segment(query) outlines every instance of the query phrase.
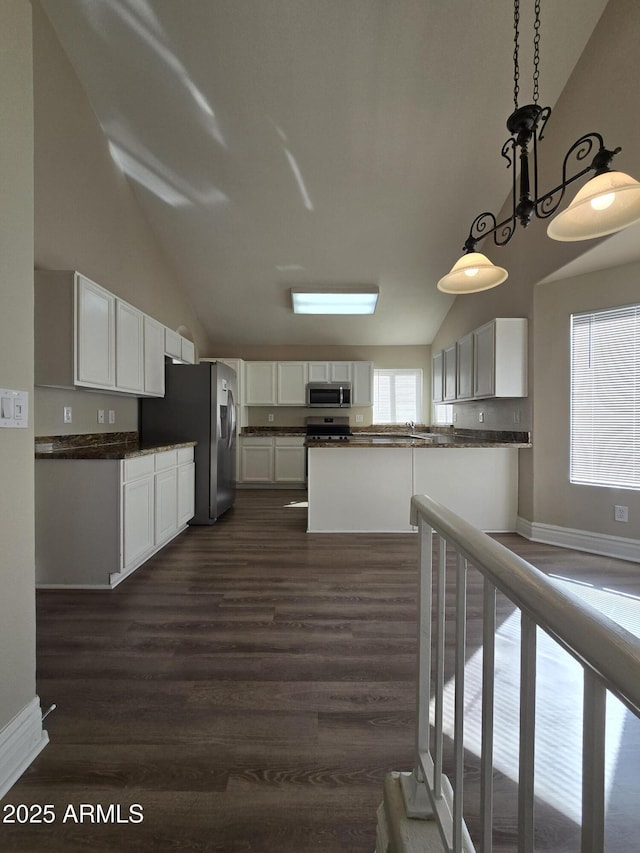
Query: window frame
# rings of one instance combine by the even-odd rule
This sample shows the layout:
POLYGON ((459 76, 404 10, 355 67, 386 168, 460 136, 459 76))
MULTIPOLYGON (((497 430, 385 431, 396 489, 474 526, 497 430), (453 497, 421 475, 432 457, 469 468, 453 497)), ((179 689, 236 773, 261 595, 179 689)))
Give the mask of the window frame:
POLYGON ((569 482, 574 485, 631 490, 640 490, 640 352, 640 304, 634 304, 572 313, 570 318, 569 435, 569 482))
MULTIPOLYGON (((374 368, 373 414, 373 423, 390 424, 406 423, 412 419, 417 423, 421 423, 423 419, 423 392, 424 372, 422 368, 374 368), (403 376, 413 376, 416 381, 415 418, 399 420, 381 420, 376 417, 376 403, 378 395, 378 377, 382 374, 390 377, 403 376)), ((393 400, 392 414, 397 417, 397 409, 393 400)))

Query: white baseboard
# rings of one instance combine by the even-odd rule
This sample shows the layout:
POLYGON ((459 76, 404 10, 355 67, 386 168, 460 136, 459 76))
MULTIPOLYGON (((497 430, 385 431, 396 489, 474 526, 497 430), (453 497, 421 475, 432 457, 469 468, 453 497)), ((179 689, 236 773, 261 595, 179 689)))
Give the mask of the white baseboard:
POLYGON ((0 798, 2 798, 21 776, 49 741, 48 733, 42 728, 42 716, 39 697, 35 696, 33 700, 0 732, 0 798))
POLYGON ((603 534, 529 521, 518 516, 516 527, 516 532, 529 540, 634 562, 640 563, 640 540, 603 534))

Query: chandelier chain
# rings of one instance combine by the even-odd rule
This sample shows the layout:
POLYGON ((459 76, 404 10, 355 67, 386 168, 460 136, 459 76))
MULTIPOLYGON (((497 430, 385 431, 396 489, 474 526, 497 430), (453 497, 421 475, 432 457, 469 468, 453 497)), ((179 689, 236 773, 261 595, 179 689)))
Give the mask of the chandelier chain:
POLYGON ((536 0, 535 5, 535 19, 534 28, 535 32, 534 39, 534 61, 533 84, 533 103, 537 105, 539 97, 540 55, 540 10, 541 0, 536 0))
POLYGON ((517 111, 518 108, 519 82, 519 23, 520 17, 519 0, 514 0, 514 51, 513 55, 514 65, 514 106, 517 111))

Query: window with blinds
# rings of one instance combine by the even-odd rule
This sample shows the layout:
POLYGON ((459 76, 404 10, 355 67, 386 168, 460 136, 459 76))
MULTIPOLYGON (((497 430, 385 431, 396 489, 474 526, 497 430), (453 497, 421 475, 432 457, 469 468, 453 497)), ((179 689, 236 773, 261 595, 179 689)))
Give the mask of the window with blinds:
POLYGON ((374 369, 374 390, 373 419, 374 423, 406 423, 410 421, 418 422, 422 421, 422 369, 374 369))
POLYGON ((570 478, 573 483, 640 489, 640 305, 571 315, 571 395, 570 478))

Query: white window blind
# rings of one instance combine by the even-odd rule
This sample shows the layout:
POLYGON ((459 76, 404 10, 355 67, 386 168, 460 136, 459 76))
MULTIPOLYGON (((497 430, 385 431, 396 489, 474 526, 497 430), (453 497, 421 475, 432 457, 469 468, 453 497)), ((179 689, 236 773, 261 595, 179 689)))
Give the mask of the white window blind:
POLYGON ((374 369, 374 392, 373 419, 374 423, 405 423, 409 421, 420 422, 422 418, 422 402, 421 398, 422 382, 422 369, 374 369))
POLYGON ((640 489, 640 305, 573 315, 571 325, 571 423, 570 480, 575 483, 640 489))

